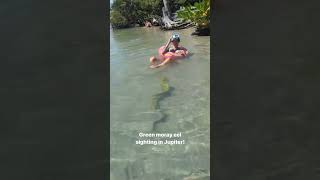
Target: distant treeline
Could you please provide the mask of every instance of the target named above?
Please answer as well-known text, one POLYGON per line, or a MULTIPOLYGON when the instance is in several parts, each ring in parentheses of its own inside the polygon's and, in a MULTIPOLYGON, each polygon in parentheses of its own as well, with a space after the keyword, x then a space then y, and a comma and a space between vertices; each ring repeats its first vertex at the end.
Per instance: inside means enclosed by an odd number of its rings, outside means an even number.
MULTIPOLYGON (((163 0, 115 0, 111 6, 110 17, 111 24, 113 28, 124 28, 129 27, 137 25, 135 24, 143 25, 145 21, 149 21, 154 18, 158 20, 162 15, 163 0)), ((167 0, 167 2, 171 12, 174 12, 180 9, 180 6, 183 6, 191 4, 192 6, 195 2, 199 2, 199 0, 167 0)))

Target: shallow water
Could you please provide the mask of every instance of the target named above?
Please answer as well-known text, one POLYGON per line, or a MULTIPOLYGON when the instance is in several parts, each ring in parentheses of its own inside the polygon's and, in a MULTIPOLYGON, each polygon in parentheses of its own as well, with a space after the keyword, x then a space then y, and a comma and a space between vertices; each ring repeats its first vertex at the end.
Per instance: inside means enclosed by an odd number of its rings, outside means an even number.
POLYGON ((193 29, 175 31, 181 35, 181 45, 187 48, 193 55, 188 58, 161 68, 155 69, 149 69, 149 57, 157 54, 158 47, 165 44, 173 31, 161 31, 156 27, 151 28, 135 28, 110 31, 110 93, 111 131, 110 138, 111 172, 110 180, 124 180, 128 179, 147 180, 180 180, 186 177, 196 176, 203 179, 209 179, 209 170, 210 146, 209 141, 210 127, 210 41, 209 37, 199 37, 190 35, 193 29), (136 139, 155 139, 149 138, 138 138, 138 132, 149 133, 153 132, 164 133, 182 133, 182 137, 176 140, 185 140, 185 144, 181 145, 136 145, 136 139), (152 107, 152 96, 162 92, 160 82, 163 77, 167 78, 172 89, 169 94, 159 101, 160 108, 155 110, 152 107), (165 115, 167 115, 165 120, 158 123, 154 129, 154 124, 165 115))

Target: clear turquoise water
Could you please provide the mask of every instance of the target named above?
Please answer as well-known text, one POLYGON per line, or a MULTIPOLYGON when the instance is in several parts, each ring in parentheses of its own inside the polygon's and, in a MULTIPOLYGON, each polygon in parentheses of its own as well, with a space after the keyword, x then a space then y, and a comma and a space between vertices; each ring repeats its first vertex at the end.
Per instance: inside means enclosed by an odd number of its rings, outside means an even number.
POLYGON ((209 141, 210 127, 210 41, 209 37, 190 36, 193 29, 175 31, 181 35, 181 45, 189 49, 193 55, 186 59, 159 69, 149 69, 149 57, 157 54, 158 47, 165 44, 173 31, 162 31, 155 27, 153 28, 135 28, 111 31, 110 38, 110 98, 111 153, 111 180, 125 180, 129 179, 146 180, 179 180, 193 176, 202 177, 202 179, 209 179, 209 170, 210 146, 209 141), (166 121, 158 124, 156 132, 173 133, 182 132, 182 137, 178 140, 185 140, 185 145, 135 145, 136 140, 143 139, 138 137, 139 132, 149 133, 153 132, 153 123, 163 116, 160 111, 168 115, 166 121), (160 100, 160 110, 152 110, 151 105, 153 95, 161 92, 160 81, 163 76, 169 80, 169 85, 174 88, 170 95, 160 100))

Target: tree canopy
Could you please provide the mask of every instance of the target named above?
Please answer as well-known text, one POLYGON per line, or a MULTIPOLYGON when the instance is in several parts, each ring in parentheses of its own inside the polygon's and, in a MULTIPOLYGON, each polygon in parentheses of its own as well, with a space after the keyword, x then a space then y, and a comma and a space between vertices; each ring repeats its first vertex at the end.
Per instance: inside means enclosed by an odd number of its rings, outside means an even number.
MULTIPOLYGON (((133 25, 138 24, 143 25, 146 20, 150 20, 153 18, 158 18, 162 16, 163 0, 114 0, 111 6, 110 19, 112 27, 118 28, 129 27, 133 25)), ((167 0, 171 12, 175 12, 176 10, 180 9, 180 6, 188 4, 193 4, 200 0, 167 0)))

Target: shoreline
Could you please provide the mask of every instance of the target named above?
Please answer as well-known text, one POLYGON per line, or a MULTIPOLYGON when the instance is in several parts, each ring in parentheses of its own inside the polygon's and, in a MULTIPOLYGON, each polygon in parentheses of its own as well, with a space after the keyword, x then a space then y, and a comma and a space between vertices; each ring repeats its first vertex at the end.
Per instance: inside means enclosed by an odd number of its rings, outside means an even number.
POLYGON ((158 30, 164 32, 177 32, 187 30, 193 30, 190 33, 190 35, 199 37, 203 36, 206 37, 210 37, 210 33, 209 35, 204 35, 192 34, 195 33, 197 29, 196 26, 191 26, 184 28, 180 29, 168 30, 164 30, 159 27, 161 26, 155 26, 149 27, 141 26, 143 27, 138 26, 125 28, 112 28, 110 25, 110 31, 115 31, 113 32, 119 31, 131 29, 138 29, 142 28, 140 29, 151 30, 158 30))
POLYGON ((146 29, 156 29, 156 28, 164 32, 171 31, 178 31, 188 29, 196 29, 195 26, 192 26, 180 29, 170 30, 163 30, 159 27, 161 26, 144 27, 146 26, 135 26, 123 28, 112 28, 111 24, 110 26, 110 30, 115 31, 129 29, 141 28, 146 29))

